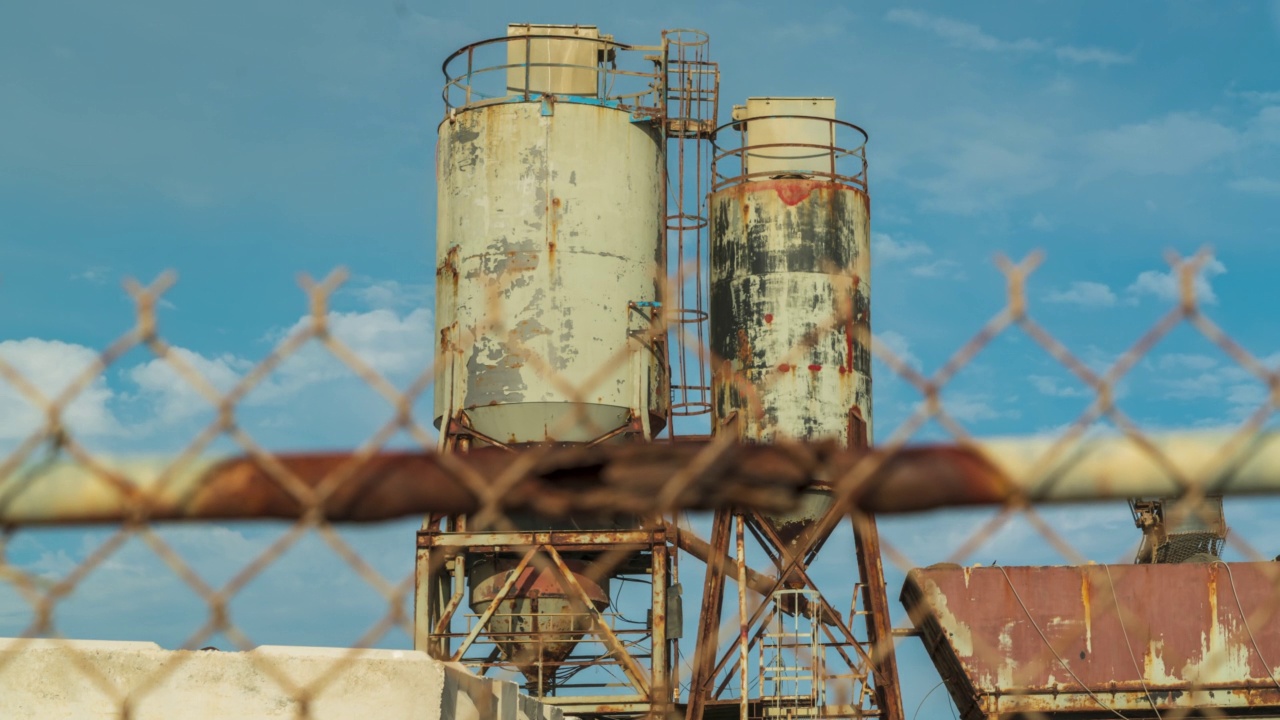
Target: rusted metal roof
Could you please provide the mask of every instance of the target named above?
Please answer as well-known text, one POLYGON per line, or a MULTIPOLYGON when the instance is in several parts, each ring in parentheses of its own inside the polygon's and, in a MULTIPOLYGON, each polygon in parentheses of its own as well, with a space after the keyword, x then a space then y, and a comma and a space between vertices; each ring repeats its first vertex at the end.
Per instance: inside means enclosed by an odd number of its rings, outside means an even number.
POLYGON ((1014 717, 1023 712, 1075 718, 1154 717, 1169 710, 1208 709, 1212 717, 1271 716, 1280 712, 1280 622, 1274 622, 1272 597, 1280 575, 1280 563, 1214 563, 1155 565, 1048 567, 980 567, 938 566, 910 571, 901 597, 965 720, 1014 717))

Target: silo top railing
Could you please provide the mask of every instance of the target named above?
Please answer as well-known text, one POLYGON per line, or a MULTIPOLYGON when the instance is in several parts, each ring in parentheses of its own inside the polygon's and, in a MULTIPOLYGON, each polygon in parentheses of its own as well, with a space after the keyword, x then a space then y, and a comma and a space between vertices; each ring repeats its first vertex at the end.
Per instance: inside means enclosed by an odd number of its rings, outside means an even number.
POLYGON ((830 118, 804 115, 763 115, 731 122, 717 128, 712 161, 712 192, 748 182, 767 179, 800 177, 828 180, 845 184, 867 191, 867 166, 865 147, 869 137, 865 130, 854 124, 830 118), (748 138, 748 127, 753 123, 763 124, 778 121, 800 121, 817 125, 825 124, 825 131, 819 139, 811 128, 804 138, 813 142, 773 142, 751 143, 748 138), (727 147, 719 140, 725 136, 736 138, 737 147, 727 147), (766 169, 752 169, 753 158, 760 165, 775 165, 766 169), (789 169, 778 169, 777 164, 797 166, 789 169))
POLYGON ((508 102, 535 101, 551 96, 558 100, 586 102, 625 109, 637 114, 658 116, 662 109, 661 74, 656 47, 628 45, 603 37, 545 34, 522 34, 493 38, 466 45, 449 56, 441 66, 446 80, 442 93, 447 112, 508 102), (554 62, 556 53, 571 56, 578 55, 581 62, 554 62), (571 87, 564 89, 553 87, 558 83, 571 87))

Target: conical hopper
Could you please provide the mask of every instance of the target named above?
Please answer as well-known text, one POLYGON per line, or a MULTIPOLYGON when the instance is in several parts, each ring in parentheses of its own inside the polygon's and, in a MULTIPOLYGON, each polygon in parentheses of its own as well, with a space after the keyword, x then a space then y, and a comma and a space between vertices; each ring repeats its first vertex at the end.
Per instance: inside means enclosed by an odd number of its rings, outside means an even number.
MULTIPOLYGON (((762 515, 762 519, 774 530, 789 552, 796 553, 807 540, 811 532, 832 506, 833 498, 828 490, 820 488, 810 488, 802 493, 795 509, 788 513, 762 515)), ((821 545, 825 538, 815 544, 815 548, 821 545)))
MULTIPOLYGON (((578 643, 592 628, 591 614, 575 609, 579 606, 572 598, 575 591, 562 585, 554 571, 525 567, 483 630, 500 649, 505 660, 515 665, 540 694, 546 694, 553 688, 556 669, 571 654, 578 643)), ((477 567, 472 573, 471 610, 483 614, 492 604, 514 569, 516 561, 502 560, 477 567)), ((568 561, 568 565, 578 583, 590 598, 597 611, 602 611, 609 606, 607 589, 582 574, 584 563, 568 561)))

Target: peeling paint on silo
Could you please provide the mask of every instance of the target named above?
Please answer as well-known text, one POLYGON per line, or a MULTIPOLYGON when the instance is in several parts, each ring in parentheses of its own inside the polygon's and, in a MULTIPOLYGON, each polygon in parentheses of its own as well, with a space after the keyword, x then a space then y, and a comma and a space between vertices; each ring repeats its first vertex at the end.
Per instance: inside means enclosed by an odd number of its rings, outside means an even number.
POLYGON ((665 352, 655 352, 631 337, 647 327, 630 303, 656 304, 665 255, 663 231, 663 148, 660 136, 649 123, 633 122, 627 111, 589 103, 556 103, 553 116, 543 115, 539 102, 511 102, 465 109, 441 124, 438 156, 437 305, 442 330, 437 353, 436 421, 462 410, 477 431, 505 442, 588 441, 647 412, 656 433, 666 416, 665 352), (589 378, 599 381, 570 393, 589 378))
POLYGON ((830 181, 791 178, 742 183, 713 194, 710 199, 711 233, 711 343, 716 360, 714 388, 717 419, 725 420, 735 413, 743 439, 768 443, 779 439, 833 439, 849 442, 850 416, 856 413, 871 433, 869 202, 863 190, 830 181), (743 393, 743 383, 754 391, 743 393))
MULTIPOLYGON (((869 200, 863 190, 832 181, 800 178, 781 178, 735 184, 710 195, 711 250, 710 333, 713 356, 713 400, 715 417, 720 424, 733 416, 740 438, 748 442, 835 439, 844 444, 862 444, 870 439, 872 411, 870 355, 869 200), (854 431, 865 437, 850 438, 854 431)), ((769 518, 782 541, 795 544, 830 505, 830 496, 821 490, 806 494, 796 512, 769 518)))

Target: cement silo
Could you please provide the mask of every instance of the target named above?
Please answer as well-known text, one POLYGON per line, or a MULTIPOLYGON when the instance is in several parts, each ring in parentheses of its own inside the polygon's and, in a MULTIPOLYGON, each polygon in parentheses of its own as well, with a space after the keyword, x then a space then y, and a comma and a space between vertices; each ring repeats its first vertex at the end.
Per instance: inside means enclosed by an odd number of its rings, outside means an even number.
MULTIPOLYGON (((835 119, 835 100, 828 98, 753 98, 734 110, 734 124, 722 130, 717 145, 713 191, 709 198, 711 231, 710 333, 712 346, 715 417, 722 431, 733 431, 745 442, 834 439, 847 444, 866 445, 871 434, 869 206, 864 149, 866 135, 861 129, 835 119)), ((800 513, 775 520, 780 536, 792 542, 828 505, 825 495, 815 494, 800 513)))
MULTIPOLYGON (((434 419, 444 452, 507 452, 549 445, 648 441, 667 424, 670 398, 662 289, 666 270, 666 92, 667 46, 624 46, 590 26, 511 25, 506 36, 466 46, 445 62, 447 112, 437 145, 437 340, 434 419)), ((524 673, 529 691, 584 713, 603 707, 648 710, 670 701, 668 639, 664 629, 670 558, 663 529, 626 517, 575 517, 553 521, 513 514, 501 528, 471 517, 430 518, 419 534, 416 647, 485 672, 496 666, 524 673), (612 629, 610 590, 629 580, 651 585, 651 610, 635 628, 612 629), (621 705, 599 680, 581 680, 579 670, 615 665, 628 680, 621 705), (590 572, 602 553, 627 548, 609 572, 590 572), (632 658, 646 642, 647 670, 632 658), (582 687, 592 695, 568 697, 582 687)))
POLYGON ((449 436, 451 422, 467 429, 467 443, 512 445, 540 442, 589 442, 613 434, 652 435, 664 425, 669 400, 663 346, 646 341, 665 266, 663 135, 652 117, 637 117, 636 106, 645 96, 624 97, 612 92, 616 77, 602 67, 617 45, 590 26, 520 26, 489 45, 505 49, 506 66, 476 69, 473 49, 447 64, 449 113, 440 126, 437 156, 437 378, 435 388, 435 423, 449 436), (498 80, 499 91, 481 92, 498 80))

